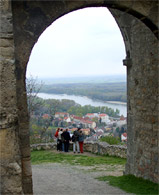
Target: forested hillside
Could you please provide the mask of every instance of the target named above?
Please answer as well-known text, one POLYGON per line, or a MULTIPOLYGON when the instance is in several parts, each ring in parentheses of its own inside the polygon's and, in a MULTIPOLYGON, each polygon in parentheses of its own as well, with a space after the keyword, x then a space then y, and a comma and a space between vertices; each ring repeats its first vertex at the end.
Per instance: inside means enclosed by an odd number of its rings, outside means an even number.
POLYGON ((105 101, 119 101, 126 102, 126 83, 124 82, 116 83, 83 83, 65 84, 60 84, 44 85, 41 90, 40 92, 46 93, 61 94, 75 95, 86 96, 92 99, 95 99, 105 101))

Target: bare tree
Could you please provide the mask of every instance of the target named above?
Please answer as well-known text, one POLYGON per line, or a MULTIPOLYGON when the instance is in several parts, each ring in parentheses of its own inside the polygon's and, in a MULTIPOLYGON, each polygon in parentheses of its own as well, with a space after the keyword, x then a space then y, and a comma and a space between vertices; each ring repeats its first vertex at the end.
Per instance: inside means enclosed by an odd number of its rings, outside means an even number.
POLYGON ((43 85, 43 83, 42 82, 38 83, 37 78, 35 78, 32 76, 30 76, 30 77, 26 79, 26 83, 27 97, 28 108, 29 116, 31 116, 31 115, 42 103, 42 101, 38 99, 37 95, 38 95, 39 92, 43 85))

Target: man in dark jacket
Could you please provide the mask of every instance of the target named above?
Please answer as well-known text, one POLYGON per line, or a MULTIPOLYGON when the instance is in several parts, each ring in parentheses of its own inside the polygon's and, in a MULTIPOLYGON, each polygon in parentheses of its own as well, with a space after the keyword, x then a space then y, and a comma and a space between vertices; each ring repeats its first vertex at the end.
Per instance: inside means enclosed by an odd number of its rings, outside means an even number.
POLYGON ((68 129, 66 129, 63 133, 62 135, 64 139, 64 146, 65 152, 68 152, 69 148, 69 141, 71 140, 70 133, 69 134, 68 129))

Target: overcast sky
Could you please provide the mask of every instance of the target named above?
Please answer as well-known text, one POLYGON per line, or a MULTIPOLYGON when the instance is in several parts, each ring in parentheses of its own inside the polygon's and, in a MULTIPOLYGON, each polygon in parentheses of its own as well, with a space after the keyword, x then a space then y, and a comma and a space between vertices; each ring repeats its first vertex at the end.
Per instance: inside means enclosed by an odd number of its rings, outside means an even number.
POLYGON ((122 61, 125 57, 125 49, 123 40, 119 29, 113 17, 107 9, 108 8, 87 8, 72 12, 62 17, 57 20, 43 32, 38 41, 35 45, 32 51, 29 62, 28 61, 27 75, 37 76, 38 78, 45 77, 62 77, 96 75, 107 75, 126 74, 126 68, 123 66, 122 61))

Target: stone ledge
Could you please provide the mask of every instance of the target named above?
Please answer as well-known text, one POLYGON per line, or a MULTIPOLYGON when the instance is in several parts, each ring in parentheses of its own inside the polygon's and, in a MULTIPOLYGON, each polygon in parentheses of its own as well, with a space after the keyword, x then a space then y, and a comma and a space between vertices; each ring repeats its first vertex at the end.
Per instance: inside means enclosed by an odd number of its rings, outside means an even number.
MULTIPOLYGON (((127 156, 127 148, 126 146, 118 145, 109 145, 108 143, 104 142, 84 142, 84 151, 91 152, 97 154, 99 154, 113 156, 124 158, 128 157, 127 156)), ((56 149, 56 142, 52 142, 54 143, 47 143, 35 144, 31 145, 31 150, 47 150, 56 149)), ((70 143, 70 148, 72 151, 72 147, 73 143, 70 143)))

